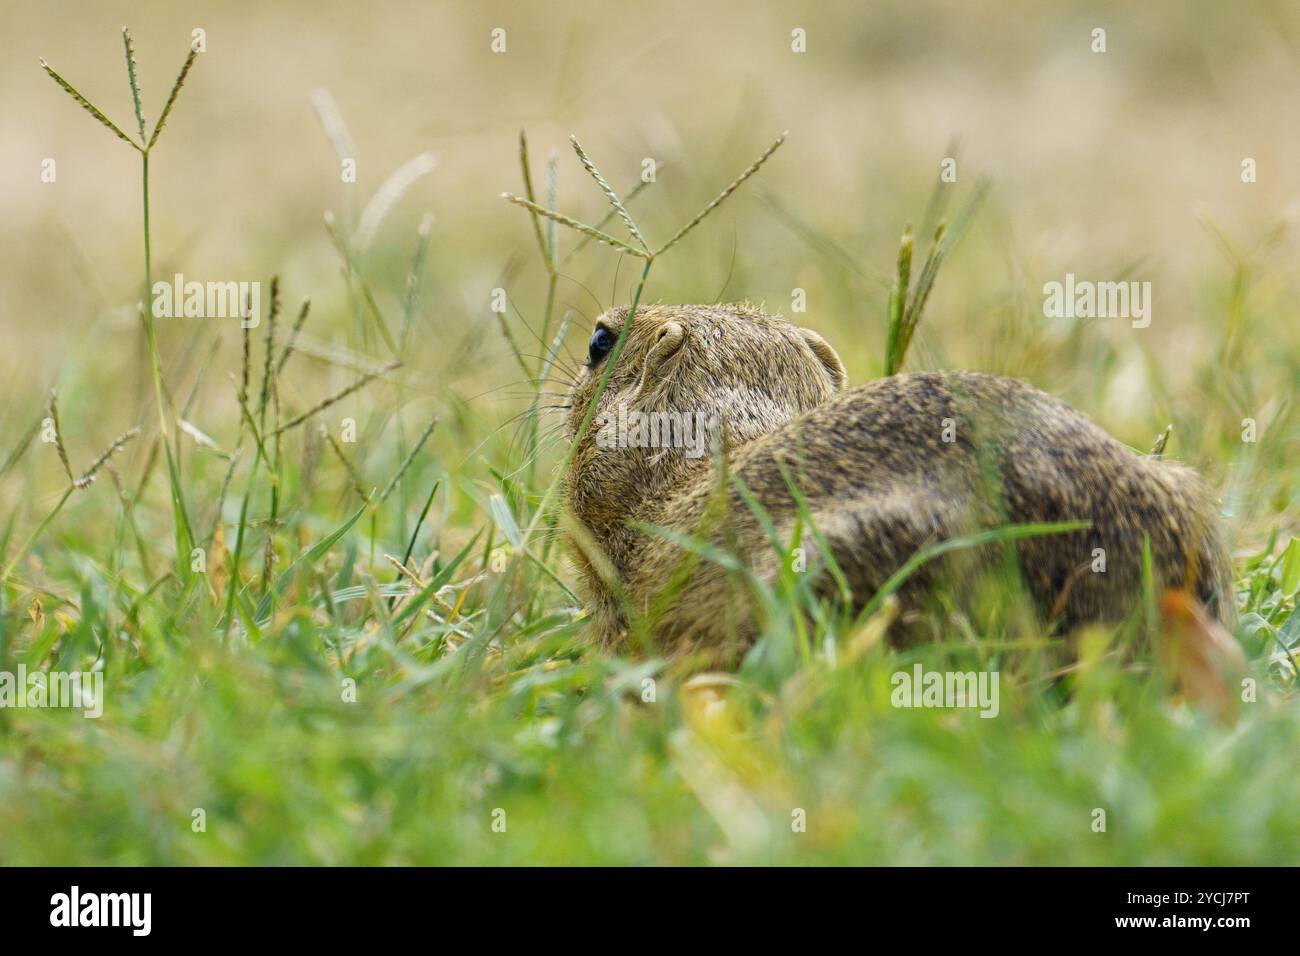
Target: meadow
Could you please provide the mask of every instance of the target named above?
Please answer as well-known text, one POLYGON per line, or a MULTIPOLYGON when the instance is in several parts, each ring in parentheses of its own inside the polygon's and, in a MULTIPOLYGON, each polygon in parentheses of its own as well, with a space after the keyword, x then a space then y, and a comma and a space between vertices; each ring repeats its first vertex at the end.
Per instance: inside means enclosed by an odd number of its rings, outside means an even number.
POLYGON ((1283 4, 1185 4, 1162 12, 1080 4, 1014 15, 941 2, 921 5, 805 4, 770 10, 670 3, 641 14, 578 2, 560 10, 376 3, 363 25, 343 5, 210 7, 57 3, 7 15, 2 164, 9 218, 0 255, 0 672, 102 673, 102 717, 73 709, 0 707, 0 864, 1292 864, 1300 850, 1296 755, 1300 569, 1300 308, 1296 294, 1297 129, 1290 116, 1300 18, 1283 4), (1162 660, 1154 593, 1124 626, 1089 631, 1070 659, 1014 597, 936 619, 933 643, 898 651, 886 639, 890 605, 857 622, 815 607, 803 581, 787 578, 757 597, 773 612, 761 643, 731 672, 701 674, 685 661, 593 649, 560 540, 557 480, 566 454, 553 409, 601 311, 617 303, 747 300, 818 330, 841 352, 853 384, 901 370, 960 367, 1019 376, 1077 406, 1142 455, 1153 449, 1199 468, 1220 499, 1233 554, 1245 683, 1189 693, 1162 660), (892 675, 922 668, 1000 673, 999 714, 894 706, 892 675), (1151 283, 1150 323, 1046 314, 1043 286, 1070 276, 1151 283), (154 314, 153 283, 205 283, 260 282, 251 317, 154 314), (911 236, 911 281, 899 284, 900 236, 911 236))

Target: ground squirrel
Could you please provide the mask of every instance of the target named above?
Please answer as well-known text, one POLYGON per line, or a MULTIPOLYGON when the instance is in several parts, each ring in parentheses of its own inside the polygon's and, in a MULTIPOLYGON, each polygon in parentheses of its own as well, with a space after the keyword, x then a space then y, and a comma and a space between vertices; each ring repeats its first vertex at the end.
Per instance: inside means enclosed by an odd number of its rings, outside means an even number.
MULTIPOLYGON (((629 620, 659 605, 652 629, 661 648, 708 648, 737 638, 747 646, 763 626, 758 613, 721 564, 682 548, 682 536, 699 537, 737 556, 763 580, 774 580, 783 559, 740 486, 752 492, 782 541, 788 541, 799 511, 793 484, 860 606, 921 547, 979 529, 1026 522, 1091 521, 1091 528, 1020 540, 1012 546, 1029 592, 1042 613, 1066 629, 1088 622, 1116 621, 1131 611, 1141 588, 1144 540, 1148 538, 1158 586, 1190 588, 1223 622, 1233 617, 1232 583, 1215 511, 1199 478, 1185 467, 1137 454, 1064 403, 1018 380, 964 371, 904 373, 849 389, 842 360, 820 335, 748 306, 661 306, 640 307, 610 368, 629 309, 612 309, 597 320, 586 363, 570 389, 565 429, 572 448, 563 484, 571 517, 571 547, 592 621, 602 645, 615 647, 627 637, 629 620), (608 385, 592 408, 599 384, 608 371, 608 385)), ((922 605, 933 586, 1011 552, 989 546, 961 557, 959 552, 925 565, 898 594, 904 607, 922 605)), ((837 587, 823 571, 820 587, 830 595, 837 587)))

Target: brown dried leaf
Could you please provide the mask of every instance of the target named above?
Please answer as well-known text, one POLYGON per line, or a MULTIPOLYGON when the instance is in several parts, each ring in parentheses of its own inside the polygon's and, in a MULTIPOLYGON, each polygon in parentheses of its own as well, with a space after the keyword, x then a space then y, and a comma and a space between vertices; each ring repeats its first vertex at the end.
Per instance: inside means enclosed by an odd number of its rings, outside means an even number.
POLYGON ((1239 700, 1238 688, 1247 668, 1245 657, 1235 639, 1191 594, 1181 589, 1170 589, 1163 593, 1160 604, 1162 631, 1161 662, 1169 678, 1184 696, 1203 707, 1221 721, 1229 723, 1235 715, 1239 700))

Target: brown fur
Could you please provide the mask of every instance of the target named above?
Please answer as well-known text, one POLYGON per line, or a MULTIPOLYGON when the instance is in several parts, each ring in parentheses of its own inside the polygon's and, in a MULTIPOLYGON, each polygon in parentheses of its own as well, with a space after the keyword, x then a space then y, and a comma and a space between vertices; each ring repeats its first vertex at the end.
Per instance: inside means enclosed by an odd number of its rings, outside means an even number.
MULTIPOLYGON (((597 634, 606 647, 625 640, 630 617, 656 610, 656 600, 676 577, 683 585, 654 621, 655 638, 669 649, 747 647, 763 625, 753 602, 716 561, 695 558, 675 543, 641 527, 648 524, 703 538, 738 556, 764 580, 775 579, 782 561, 753 511, 730 481, 725 498, 719 493, 718 462, 752 491, 787 543, 798 513, 786 475, 790 475, 860 606, 918 549, 943 539, 1007 523, 1091 520, 1091 529, 1022 540, 1012 546, 1028 589, 1045 617, 1055 616, 1065 627, 1118 620, 1131 610, 1140 589, 1144 534, 1149 537, 1158 586, 1189 587, 1226 622, 1233 614, 1230 570, 1219 539, 1216 514, 1197 475, 1182 466, 1139 456, 1062 402, 1017 380, 963 371, 906 373, 847 390, 843 364, 821 337, 746 305, 642 307, 637 313, 594 414, 616 417, 619 406, 644 412, 699 412, 720 417, 723 454, 691 458, 683 448, 601 447, 595 418, 573 451, 564 486, 573 520, 572 551, 597 634), (1095 548, 1105 549, 1106 573, 1091 571, 1095 548)), ((966 579, 1004 553, 991 546, 928 563, 899 593, 905 607, 920 607, 938 579, 966 579)), ((610 357, 581 372, 572 387, 566 431, 573 442, 610 357)), ((618 308, 599 318, 614 336, 621 332, 628 310, 618 308)), ((802 542, 813 557, 818 547, 806 531, 802 542)), ((818 586, 830 594, 833 582, 823 573, 818 586)))

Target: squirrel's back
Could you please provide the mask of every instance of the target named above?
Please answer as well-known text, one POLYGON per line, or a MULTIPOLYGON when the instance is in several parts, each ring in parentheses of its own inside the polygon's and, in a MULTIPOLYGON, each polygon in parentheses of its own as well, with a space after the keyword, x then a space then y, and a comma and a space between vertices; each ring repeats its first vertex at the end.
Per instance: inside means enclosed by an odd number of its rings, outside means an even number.
MULTIPOLYGON (((1144 548, 1150 547, 1156 588, 1187 588, 1226 622, 1233 616, 1231 573, 1210 499, 1196 473, 1179 465, 1139 455, 1062 402, 1018 380, 970 372, 905 373, 849 389, 737 450, 729 466, 783 533, 794 527, 798 506, 789 484, 794 485, 859 603, 869 599, 909 558, 925 546, 982 530, 1013 524, 1088 522, 1087 528, 1018 539, 1013 546, 1020 575, 1044 615, 1066 629, 1080 623, 1116 621, 1131 611, 1142 588, 1144 548)), ((920 603, 939 580, 974 576, 1006 558, 999 546, 987 546, 931 563, 915 573, 902 593, 905 605, 920 603)), ((759 557, 758 566, 774 576, 777 558, 739 491, 731 493, 725 535, 759 557)), ((702 523, 714 483, 709 476, 664 508, 663 523, 681 529, 702 523)), ((632 582, 647 585, 681 556, 672 544, 649 538, 632 582)), ((703 586, 681 606, 685 633, 720 619, 720 610, 699 599, 710 590, 703 586)), ((706 580, 720 573, 701 567, 696 575, 706 580)))

